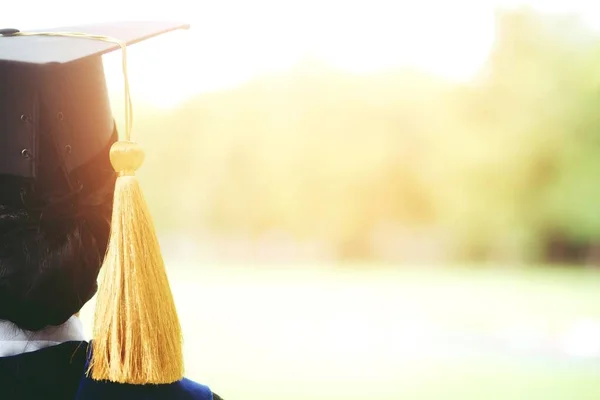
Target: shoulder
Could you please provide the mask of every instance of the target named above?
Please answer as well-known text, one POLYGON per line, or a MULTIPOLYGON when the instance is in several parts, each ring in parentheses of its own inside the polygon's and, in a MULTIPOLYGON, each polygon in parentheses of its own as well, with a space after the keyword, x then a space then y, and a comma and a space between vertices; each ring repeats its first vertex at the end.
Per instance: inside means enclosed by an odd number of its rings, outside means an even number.
MULTIPOLYGON (((189 400, 190 399, 203 399, 220 400, 224 400, 214 392, 207 386, 191 380, 186 378, 180 381, 174 384, 179 385, 182 392, 189 396, 189 400)), ((183 397, 187 399, 188 397, 183 397)))
POLYGON ((165 385, 141 385, 121 384, 109 382, 100 382, 84 377, 81 381, 77 395, 75 400, 103 400, 107 399, 116 400, 216 400, 223 400, 217 395, 212 393, 211 389, 207 386, 186 378, 174 383, 165 385))
POLYGON ((224 400, 219 396, 214 394, 208 386, 194 381, 187 378, 168 384, 149 384, 145 385, 125 384, 103 381, 97 381, 90 378, 85 372, 89 367, 91 347, 90 345, 87 350, 87 356, 85 367, 82 372, 75 400, 104 400, 108 399, 115 400, 224 400))

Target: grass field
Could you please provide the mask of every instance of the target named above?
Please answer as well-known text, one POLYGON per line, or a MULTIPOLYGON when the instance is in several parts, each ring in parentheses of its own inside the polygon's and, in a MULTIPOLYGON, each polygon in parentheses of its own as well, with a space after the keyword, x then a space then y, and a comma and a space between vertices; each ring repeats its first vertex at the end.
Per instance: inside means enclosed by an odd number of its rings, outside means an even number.
MULTIPOLYGON (((263 267, 171 265, 170 274, 185 333, 187 376, 209 385, 227 400, 414 399, 582 399, 600 399, 600 273, 591 270, 436 268, 404 269, 372 266, 324 267, 309 266, 263 267)), ((84 321, 89 325, 92 303, 83 312, 84 321)))

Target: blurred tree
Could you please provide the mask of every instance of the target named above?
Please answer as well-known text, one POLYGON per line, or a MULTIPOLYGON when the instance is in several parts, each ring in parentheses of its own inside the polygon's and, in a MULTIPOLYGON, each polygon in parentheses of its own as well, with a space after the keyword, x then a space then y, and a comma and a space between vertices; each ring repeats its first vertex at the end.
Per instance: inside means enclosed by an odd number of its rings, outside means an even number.
POLYGON ((459 260, 493 258, 499 260, 556 258, 554 249, 573 247, 574 251, 560 251, 571 259, 584 259, 600 240, 600 213, 596 210, 600 200, 600 118, 597 113, 600 48, 597 38, 575 19, 540 15, 526 9, 497 15, 497 40, 485 69, 476 81, 466 84, 452 84, 415 70, 402 69, 365 76, 342 72, 311 60, 301 63, 289 73, 264 77, 232 90, 198 96, 182 108, 166 114, 146 111, 137 129, 144 130, 149 159, 141 175, 151 174, 160 184, 149 189, 148 196, 161 228, 197 232, 208 230, 224 234, 256 237, 273 230, 284 231, 298 239, 316 239, 332 244, 343 258, 373 257, 373 232, 383 225, 404 228, 432 227, 447 233, 452 252, 459 260))
POLYGON ((589 110, 598 104, 597 74, 596 69, 600 47, 596 39, 574 18, 552 18, 525 11, 501 15, 498 20, 498 43, 491 55, 487 73, 482 85, 483 92, 477 93, 471 109, 476 109, 475 102, 486 107, 484 123, 492 137, 489 143, 503 161, 501 181, 494 187, 512 198, 496 197, 498 206, 512 211, 511 226, 525 233, 523 247, 525 251, 529 245, 546 252, 557 243, 557 233, 564 246, 580 247, 582 242, 599 240, 600 219, 595 209, 599 196, 600 171, 597 157, 593 156, 597 145, 590 141, 599 132, 598 118, 589 110))

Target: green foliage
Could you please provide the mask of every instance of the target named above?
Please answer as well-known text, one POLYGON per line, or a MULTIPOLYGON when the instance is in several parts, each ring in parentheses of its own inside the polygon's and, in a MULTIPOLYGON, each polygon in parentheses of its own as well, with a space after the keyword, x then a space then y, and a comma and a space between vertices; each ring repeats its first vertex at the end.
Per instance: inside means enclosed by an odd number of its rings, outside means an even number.
POLYGON ((600 119, 597 115, 600 43, 574 19, 540 16, 526 10, 498 15, 498 38, 485 69, 476 81, 463 85, 448 83, 414 70, 400 70, 360 77, 307 61, 285 75, 265 77, 233 90, 199 96, 181 108, 166 115, 149 112, 138 119, 149 160, 141 178, 151 180, 148 195, 162 229, 207 230, 252 236, 273 230, 284 231, 299 239, 311 238, 331 243, 339 249, 350 248, 350 256, 372 256, 372 236, 382 226, 395 226, 399 230, 429 228, 445 233, 450 253, 462 258, 543 256, 545 245, 557 234, 569 241, 585 243, 600 241, 600 156, 600 119))

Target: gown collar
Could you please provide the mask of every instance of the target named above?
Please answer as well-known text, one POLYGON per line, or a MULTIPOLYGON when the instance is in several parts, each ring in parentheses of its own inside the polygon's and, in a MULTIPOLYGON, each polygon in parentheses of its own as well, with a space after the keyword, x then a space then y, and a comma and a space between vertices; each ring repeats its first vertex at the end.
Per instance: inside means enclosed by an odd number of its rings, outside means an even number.
POLYGON ((59 326, 48 327, 36 332, 27 331, 19 328, 12 322, 4 320, 0 320, 0 357, 12 356, 35 351, 70 341, 87 341, 88 339, 85 334, 81 320, 77 317, 73 316, 63 324, 59 326))

